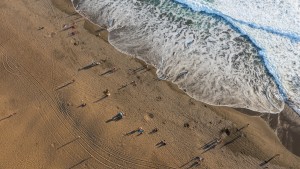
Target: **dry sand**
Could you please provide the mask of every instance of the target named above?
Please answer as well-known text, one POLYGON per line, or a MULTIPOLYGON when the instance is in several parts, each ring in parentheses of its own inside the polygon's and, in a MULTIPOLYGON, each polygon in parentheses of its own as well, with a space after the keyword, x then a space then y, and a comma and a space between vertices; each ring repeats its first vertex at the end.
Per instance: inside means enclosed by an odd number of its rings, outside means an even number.
POLYGON ((209 106, 190 98, 175 86, 169 83, 157 79, 153 68, 135 72, 131 70, 145 66, 143 63, 120 53, 107 43, 107 32, 101 30, 78 15, 72 15, 74 11, 71 4, 66 0, 1 0, 0 5, 0 62, 0 135, 0 169, 13 168, 157 168, 209 168, 213 169, 222 168, 263 168, 267 166, 271 168, 300 168, 300 158, 291 153, 283 147, 271 128, 259 117, 252 117, 230 108, 209 106), (213 149, 203 153, 202 146, 213 139, 220 136, 220 130, 227 128, 231 135, 222 134, 223 141, 213 149), (125 112, 127 117, 118 121, 106 122, 119 111, 125 112), (79 71, 77 70, 89 64, 94 60, 102 63, 92 68, 79 71), (140 137, 135 133, 127 135, 125 134, 142 126, 145 131, 140 137), (75 29, 61 31, 64 24, 70 24, 75 22, 75 29), (197 156, 204 158, 199 166, 192 166, 196 160, 190 161, 197 156), (262 167, 259 164, 277 154, 281 154, 262 167), (116 66, 116 72, 110 74, 100 75, 116 66), (162 140, 166 140, 166 146, 159 147, 155 145, 162 140), (132 82, 136 81, 136 86, 131 84, 121 89, 122 85, 132 82), (107 88, 111 96, 102 99, 107 88), (158 133, 148 134, 153 128, 158 128, 158 133), (248 124, 250 125, 240 131, 235 130, 248 124), (68 37, 72 31, 76 31, 76 35, 68 37), (85 107, 77 107, 83 103, 87 103, 85 107))

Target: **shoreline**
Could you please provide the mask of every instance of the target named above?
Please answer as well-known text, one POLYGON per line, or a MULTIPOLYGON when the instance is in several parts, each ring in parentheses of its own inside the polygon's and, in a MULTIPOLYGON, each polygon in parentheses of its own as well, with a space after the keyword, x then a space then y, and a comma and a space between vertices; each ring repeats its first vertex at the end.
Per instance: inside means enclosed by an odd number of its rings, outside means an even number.
POLYGON ((300 164, 300 158, 287 151, 281 144, 271 128, 259 117, 251 117, 231 108, 210 106, 190 98, 174 84, 159 80, 156 75, 154 68, 133 73, 131 71, 145 66, 143 62, 120 53, 105 41, 107 35, 104 30, 100 32, 100 37, 90 33, 97 30, 91 24, 75 15, 70 16, 73 12, 69 1, 53 0, 56 8, 49 7, 49 2, 43 1, 27 1, 11 2, 6 0, 0 3, 3 8, 0 14, 4 20, 1 26, 0 36, 8 40, 1 44, 0 91, 0 99, 4 104, 0 106, 1 125, 5 126, 0 129, 1 136, 0 141, 4 148, 0 156, 0 168, 157 168, 179 168, 189 162, 184 168, 191 166, 195 157, 205 158, 199 163, 201 168, 239 168, 242 163, 244 168, 257 168, 265 161, 276 154, 281 155, 268 163, 263 165, 272 168, 297 168, 300 164), (214 148, 204 153, 202 146, 217 137, 221 137, 223 141, 214 148), (108 122, 119 111, 126 112, 126 117, 120 121, 108 122), (127 134, 141 126, 145 131, 140 137, 136 133, 127 134), (91 61, 102 62, 94 67, 79 71, 83 67, 89 65, 91 61), (64 25, 72 24, 75 20, 75 29, 61 31, 64 25), (155 147, 162 140, 166 140, 166 145, 162 147, 155 147), (118 70, 110 74, 100 75, 114 68, 118 70), (69 16, 57 9, 69 9, 69 16), (104 92, 107 88, 110 94, 107 98, 104 92), (149 134, 155 128, 159 129, 157 133, 149 134), (219 132, 223 130, 229 131, 229 135, 219 132), (80 108, 83 103, 87 104, 80 108))
MULTIPOLYGON (((90 22, 92 24, 102 29, 105 29, 106 32, 105 33, 107 38, 107 42, 115 48, 119 52, 132 57, 140 60, 148 65, 150 65, 155 68, 156 71, 157 69, 153 64, 147 62, 147 60, 142 59, 140 56, 134 55, 121 50, 111 43, 109 42, 109 38, 108 38, 110 33, 103 26, 99 25, 93 21, 83 14, 82 14, 78 11, 76 9, 73 3, 72 4, 72 5, 75 11, 80 15, 90 22)), ((291 106, 286 103, 284 93, 286 93, 282 91, 281 84, 278 84, 276 78, 270 73, 268 69, 266 69, 268 74, 270 74, 270 76, 274 81, 277 87, 278 91, 280 91, 280 94, 282 98, 282 104, 278 110, 281 109, 280 112, 275 113, 273 112, 269 112, 265 111, 263 112, 256 110, 251 110, 249 109, 251 111, 258 112, 262 114, 266 113, 266 114, 270 113, 271 114, 278 114, 284 110, 286 106, 291 107, 289 108, 293 109, 291 106)), ((235 106, 235 104, 233 105, 220 105, 207 102, 204 100, 198 100, 199 101, 212 106, 225 107, 230 107, 236 109, 246 109, 248 108, 243 108, 235 106)), ((192 93, 187 92, 177 84, 175 84, 179 89, 184 91, 184 93, 188 95, 192 98, 197 100, 198 99, 194 98, 192 95, 192 93)), ((298 114, 294 109, 293 111, 297 114, 298 114)), ((299 117, 299 121, 300 119, 300 115, 298 115, 299 117)), ((172 83, 173 82, 169 81, 168 82, 172 83)), ((157 70, 156 72, 156 74, 157 74, 157 70)), ((264 60, 263 58, 262 60, 264 60)), ((164 80, 166 81, 168 80, 164 80)))
MULTIPOLYGON (((298 148, 298 146, 293 143, 286 140, 288 138, 292 140, 295 140, 291 138, 299 138, 292 142, 298 142, 298 139, 300 142, 300 134, 290 134, 287 129, 284 133, 279 133, 276 131, 281 129, 285 127, 279 125, 278 122, 274 125, 274 121, 270 120, 270 116, 276 116, 276 118, 279 118, 280 114, 285 114, 283 115, 284 117, 287 113, 287 109, 291 109, 296 115, 295 115, 297 120, 293 119, 298 122, 299 126, 295 126, 300 129, 300 115, 291 108, 288 104, 284 103, 284 106, 280 113, 276 113, 260 112, 244 108, 234 107, 229 106, 225 105, 217 105, 206 103, 202 101, 198 101, 204 103, 202 104, 207 104, 211 106, 222 107, 226 107, 231 108, 250 116, 259 116, 263 118, 266 122, 274 131, 285 147, 287 148, 293 153, 299 156, 300 156, 300 148, 298 148)), ((97 32, 96 30, 100 28, 102 33, 104 31, 105 36, 100 38, 106 41, 118 51, 126 55, 138 60, 140 62, 146 64, 150 66, 155 70, 157 70, 154 65, 148 63, 138 57, 125 52, 120 50, 109 42, 109 33, 106 29, 90 20, 89 18, 79 13, 76 9, 73 3, 72 4, 74 11, 86 19, 93 28, 95 30, 89 30, 88 26, 86 29, 91 32, 89 33, 99 36, 95 33, 97 32)), ((185 94, 187 95, 192 99, 193 99, 197 100, 181 89, 177 84, 175 84, 170 81, 164 80, 166 83, 173 84, 169 86, 175 86, 174 89, 176 91, 180 90, 180 92, 185 94)), ((286 119, 282 121, 283 123, 287 124, 292 123, 293 120, 287 117, 286 119)), ((153 71, 155 72, 155 76, 157 77, 157 71, 153 71)), ((62 9, 61 8, 62 11, 67 12, 62 9)), ((288 112, 290 114, 291 114, 289 110, 288 112)), ((275 117, 271 118, 274 119, 275 117)))

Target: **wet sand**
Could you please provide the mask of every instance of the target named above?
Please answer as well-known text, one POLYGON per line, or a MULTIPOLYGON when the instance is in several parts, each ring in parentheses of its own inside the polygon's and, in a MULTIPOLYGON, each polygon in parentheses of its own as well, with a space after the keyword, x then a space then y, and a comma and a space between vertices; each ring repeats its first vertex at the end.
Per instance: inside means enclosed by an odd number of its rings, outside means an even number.
POLYGON ((142 62, 116 51, 107 41, 107 32, 90 23, 74 12, 71 4, 66 0, 38 0, 24 0, 16 1, 2 0, 0 4, 0 14, 2 19, 0 26, 0 104, 0 144, 2 148, 0 155, 0 168, 213 168, 263 168, 267 166, 271 168, 300 168, 300 158, 291 153, 282 145, 272 129, 262 118, 255 116, 250 116, 231 108, 210 106, 192 99, 174 85, 157 79, 154 68, 148 67, 142 62), (126 113, 125 117, 117 121, 111 120, 120 111, 126 113), (143 127, 144 133, 140 135, 133 130, 143 127), (221 142, 217 143, 214 138, 221 138, 221 142), (165 145, 157 144, 165 139, 165 145), (108 88, 110 96, 105 92, 108 88), (157 127, 157 132, 151 133, 157 127), (204 158, 202 162, 199 157, 204 158))

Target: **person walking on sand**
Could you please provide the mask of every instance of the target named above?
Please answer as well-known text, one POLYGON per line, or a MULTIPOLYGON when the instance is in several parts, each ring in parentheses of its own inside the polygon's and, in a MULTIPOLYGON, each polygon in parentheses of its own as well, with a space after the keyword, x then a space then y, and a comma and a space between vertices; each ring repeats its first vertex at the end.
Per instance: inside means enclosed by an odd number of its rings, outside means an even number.
POLYGON ((151 133, 155 133, 158 132, 158 128, 154 128, 151 132, 151 133))
POLYGON ((143 131, 142 127, 140 127, 137 129, 138 135, 140 135, 144 133, 144 129, 143 131))
POLYGON ((122 112, 118 112, 118 114, 112 119, 115 120, 119 120, 123 119, 126 114, 122 112))
POLYGON ((126 114, 122 112, 118 112, 117 114, 110 119, 105 122, 108 123, 112 121, 118 121, 122 119, 123 119, 126 114))
MULTIPOLYGON (((78 106, 79 107, 83 108, 84 107, 87 105, 84 101, 83 103, 78 106)), ((83 101, 83 100, 82 99, 82 101, 83 101)))
POLYGON ((156 144, 157 147, 161 147, 166 145, 167 144, 165 140, 161 140, 160 142, 156 144))
POLYGON ((111 95, 108 89, 107 89, 103 92, 105 95, 105 97, 107 97, 111 95))

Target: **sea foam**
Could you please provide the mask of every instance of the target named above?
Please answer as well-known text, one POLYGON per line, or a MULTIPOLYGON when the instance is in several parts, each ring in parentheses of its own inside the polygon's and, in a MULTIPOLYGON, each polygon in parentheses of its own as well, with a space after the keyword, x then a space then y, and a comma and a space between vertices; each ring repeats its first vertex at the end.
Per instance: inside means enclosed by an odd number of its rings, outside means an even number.
POLYGON ((297 31, 283 24, 279 26, 265 23, 260 19, 254 22, 252 16, 246 19, 244 15, 237 16, 235 12, 230 11, 230 1, 226 7, 221 8, 217 1, 213 2, 198 0, 156 0, 78 0, 73 2, 77 11, 95 23, 101 26, 106 26, 109 32, 109 42, 117 49, 122 52, 136 57, 156 67, 158 77, 176 84, 189 95, 196 99, 212 105, 222 105, 249 109, 262 112, 277 113, 283 109, 285 99, 296 111, 300 102, 300 79, 298 75, 300 68, 298 35, 297 31))

